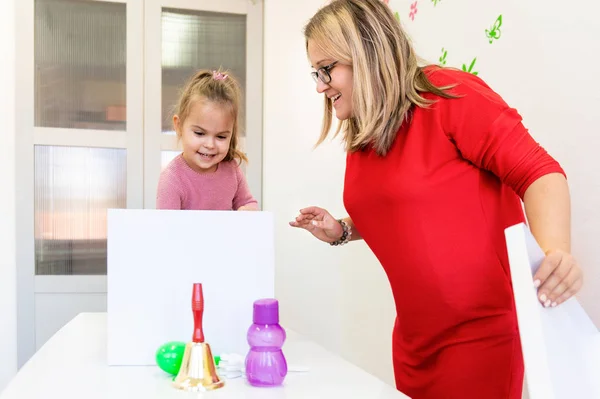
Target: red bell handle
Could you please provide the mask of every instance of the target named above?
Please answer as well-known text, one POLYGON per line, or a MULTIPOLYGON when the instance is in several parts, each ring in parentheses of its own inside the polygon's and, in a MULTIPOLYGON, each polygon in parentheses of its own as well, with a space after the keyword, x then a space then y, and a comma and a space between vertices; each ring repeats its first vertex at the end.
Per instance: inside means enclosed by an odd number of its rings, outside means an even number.
POLYGON ((204 309, 204 303, 203 292, 201 283, 193 283, 192 304, 192 308, 194 323, 194 329, 192 341, 196 343, 203 343, 205 339, 202 326, 203 313, 204 309))

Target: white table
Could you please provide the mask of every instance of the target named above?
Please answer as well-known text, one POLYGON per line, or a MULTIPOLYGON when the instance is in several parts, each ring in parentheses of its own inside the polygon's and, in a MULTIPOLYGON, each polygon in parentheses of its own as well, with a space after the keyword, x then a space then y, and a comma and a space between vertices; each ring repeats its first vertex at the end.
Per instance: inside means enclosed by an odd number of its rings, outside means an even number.
POLYGON ((256 388, 248 385, 243 378, 227 380, 224 388, 204 393, 190 393, 177 390, 171 386, 171 377, 155 366, 141 367, 108 367, 106 359, 106 313, 81 313, 52 337, 19 371, 1 395, 0 399, 71 399, 75 398, 96 399, 121 399, 141 398, 145 399, 196 398, 294 399, 325 398, 408 399, 408 397, 356 366, 336 356, 290 330, 284 348, 284 352, 289 364, 308 367, 310 371, 302 373, 289 372, 283 386, 275 388, 256 388))

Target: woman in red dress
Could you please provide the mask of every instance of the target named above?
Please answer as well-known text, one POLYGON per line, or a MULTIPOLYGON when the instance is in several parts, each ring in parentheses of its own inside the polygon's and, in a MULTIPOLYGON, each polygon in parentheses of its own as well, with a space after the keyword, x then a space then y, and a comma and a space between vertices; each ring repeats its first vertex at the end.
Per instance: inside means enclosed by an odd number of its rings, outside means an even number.
POLYGON ((341 122, 337 131, 342 133, 347 152, 343 199, 349 217, 337 220, 323 208, 305 207, 290 225, 306 229, 319 239, 335 246, 363 238, 384 268, 390 282, 397 313, 393 336, 393 362, 397 388, 414 399, 521 399, 523 379, 523 362, 503 229, 526 220, 521 203, 522 199, 530 229, 547 256, 533 280, 543 306, 558 306, 582 287, 582 271, 570 253, 570 196, 563 168, 531 137, 521 121, 521 116, 477 76, 454 69, 417 65, 417 58, 406 36, 387 6, 378 0, 334 0, 314 15, 305 28, 306 45, 318 91, 325 96, 325 117, 320 142, 329 134, 333 111, 341 122))

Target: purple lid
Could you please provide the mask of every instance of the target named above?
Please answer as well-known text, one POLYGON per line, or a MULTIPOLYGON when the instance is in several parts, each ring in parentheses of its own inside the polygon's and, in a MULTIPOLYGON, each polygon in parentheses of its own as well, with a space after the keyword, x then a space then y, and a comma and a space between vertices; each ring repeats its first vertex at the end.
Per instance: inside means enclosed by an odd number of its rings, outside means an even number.
POLYGON ((268 298, 256 300, 253 306, 253 322, 256 324, 277 324, 279 321, 279 315, 278 302, 276 299, 268 298))

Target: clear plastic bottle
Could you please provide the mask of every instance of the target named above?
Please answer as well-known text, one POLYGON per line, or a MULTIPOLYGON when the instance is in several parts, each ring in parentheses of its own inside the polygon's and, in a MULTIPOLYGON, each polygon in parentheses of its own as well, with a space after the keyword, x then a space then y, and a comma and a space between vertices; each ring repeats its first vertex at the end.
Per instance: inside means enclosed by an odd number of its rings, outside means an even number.
POLYGON ((249 328, 247 334, 247 338, 250 349, 246 357, 245 364, 246 379, 252 386, 265 387, 278 386, 282 384, 287 374, 287 363, 284 355, 282 351, 282 347, 286 338, 285 330, 279 324, 279 312, 278 301, 275 299, 261 299, 254 302, 253 309, 253 323, 249 328))

